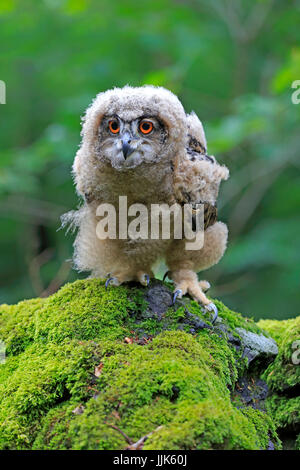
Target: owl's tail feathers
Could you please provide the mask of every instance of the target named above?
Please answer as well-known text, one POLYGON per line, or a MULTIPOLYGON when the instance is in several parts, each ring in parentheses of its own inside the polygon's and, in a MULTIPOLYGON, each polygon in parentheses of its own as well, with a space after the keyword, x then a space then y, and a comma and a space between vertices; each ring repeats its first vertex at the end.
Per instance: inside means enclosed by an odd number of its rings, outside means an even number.
POLYGON ((74 243, 73 264, 73 268, 80 272, 87 272, 95 270, 101 263, 99 260, 99 254, 97 251, 96 232, 91 214, 87 206, 83 206, 76 210, 67 212, 61 216, 61 229, 66 229, 66 234, 69 232, 73 233, 77 231, 74 243))

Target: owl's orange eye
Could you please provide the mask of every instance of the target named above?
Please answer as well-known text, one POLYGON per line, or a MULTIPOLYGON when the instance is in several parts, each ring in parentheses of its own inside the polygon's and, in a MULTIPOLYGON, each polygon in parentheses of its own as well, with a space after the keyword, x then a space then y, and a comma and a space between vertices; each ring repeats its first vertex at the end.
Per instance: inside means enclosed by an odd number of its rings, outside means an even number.
POLYGON ((110 131, 114 134, 115 134, 119 133, 120 129, 119 122, 116 120, 110 120, 108 124, 109 126, 110 131))
POLYGON ((153 129, 153 125, 151 121, 144 120, 140 123, 139 127, 140 131, 144 134, 149 134, 153 129))

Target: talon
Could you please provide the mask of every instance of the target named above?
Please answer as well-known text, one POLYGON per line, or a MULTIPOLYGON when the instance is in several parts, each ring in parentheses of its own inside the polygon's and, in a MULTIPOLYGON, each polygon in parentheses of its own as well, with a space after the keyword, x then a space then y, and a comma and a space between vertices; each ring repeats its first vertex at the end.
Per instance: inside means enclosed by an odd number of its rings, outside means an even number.
POLYGON ((174 305, 178 296, 180 299, 182 296, 182 291, 181 289, 177 289, 174 293, 173 298, 172 305, 174 305))
POLYGON ((165 282, 165 280, 168 276, 170 272, 171 271, 166 271, 166 272, 163 277, 163 282, 165 282))
POLYGON ((148 287, 150 283, 150 278, 148 274, 144 273, 143 273, 139 275, 138 274, 138 279, 141 284, 146 287, 148 287))
POLYGON ((141 278, 140 279, 140 283, 146 287, 148 287, 150 282, 150 279, 148 274, 143 274, 141 278))
POLYGON ((213 311, 214 313, 213 317, 211 321, 212 324, 214 324, 218 316, 218 310, 215 304, 211 302, 212 303, 210 303, 204 307, 205 309, 209 311, 213 311))
POLYGON ((105 283, 105 289, 107 289, 107 288, 109 284, 109 283, 115 278, 111 277, 107 279, 105 283))

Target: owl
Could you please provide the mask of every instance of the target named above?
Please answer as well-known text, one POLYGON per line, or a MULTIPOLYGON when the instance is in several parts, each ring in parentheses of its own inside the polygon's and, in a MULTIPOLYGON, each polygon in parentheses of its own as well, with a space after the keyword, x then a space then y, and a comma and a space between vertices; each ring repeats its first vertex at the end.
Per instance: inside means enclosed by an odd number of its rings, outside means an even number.
POLYGON ((82 199, 82 207, 63 216, 63 223, 69 222, 78 229, 74 245, 74 262, 77 270, 90 272, 92 277, 106 278, 106 286, 116 286, 134 280, 146 286, 154 275, 155 267, 163 259, 168 269, 168 276, 174 283, 173 302, 187 293, 205 309, 213 312, 213 319, 217 316, 217 308, 206 296, 205 291, 210 287, 208 281, 198 280, 197 273, 216 264, 223 255, 226 248, 228 232, 225 224, 217 220, 217 200, 220 182, 228 178, 229 173, 227 168, 218 164, 214 157, 208 155, 205 135, 202 124, 195 113, 186 114, 178 98, 167 89, 147 85, 140 87, 115 88, 98 94, 85 113, 82 126, 82 141, 73 163, 73 173, 77 191, 82 199), (99 219, 97 208, 102 204, 109 204, 116 208, 117 217, 120 211, 119 196, 126 196, 127 205, 141 204, 150 211, 153 204, 178 205, 182 207, 188 204, 192 209, 191 223, 194 227, 199 204, 204 208, 204 225, 203 242, 199 249, 187 250, 185 237, 177 238, 171 235, 167 238, 134 238, 121 236, 102 238, 97 237, 97 226, 99 219))

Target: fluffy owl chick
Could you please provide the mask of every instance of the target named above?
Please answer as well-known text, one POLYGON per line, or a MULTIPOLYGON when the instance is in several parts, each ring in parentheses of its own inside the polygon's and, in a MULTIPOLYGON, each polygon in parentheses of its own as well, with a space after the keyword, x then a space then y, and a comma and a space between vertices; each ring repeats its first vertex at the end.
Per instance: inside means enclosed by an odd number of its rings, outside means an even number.
MULTIPOLYGON (((149 86, 135 88, 127 86, 121 89, 117 88, 98 94, 83 118, 82 142, 74 161, 73 170, 77 191, 84 201, 80 210, 65 215, 63 222, 72 222, 79 229, 74 245, 74 259, 77 269, 91 272, 91 277, 108 277, 106 285, 118 285, 135 279, 145 285, 153 274, 152 269, 159 260, 164 259, 169 269, 169 276, 175 283, 175 299, 187 293, 209 309, 216 309, 203 292, 209 285, 206 281, 198 281, 196 273, 217 263, 225 251, 227 240, 227 228, 225 224, 216 221, 216 201, 221 180, 228 178, 228 170, 216 162, 215 158, 207 155, 205 134, 201 123, 195 114, 186 115, 182 105, 176 96, 164 88, 149 86), (193 208, 192 224, 197 213, 197 204, 204 203, 204 242, 198 250, 186 250, 186 238, 176 239, 170 230, 170 237, 150 237, 150 217, 147 218, 148 236, 132 237, 124 232, 124 223, 120 221, 121 210, 119 196, 125 196, 129 217, 142 211, 142 207, 151 213, 152 205, 180 205, 191 204, 193 208), (99 237, 97 229, 100 220, 99 207, 108 204, 115 208, 116 220, 116 236, 99 237)), ((171 221, 175 225, 175 215, 171 221)))

